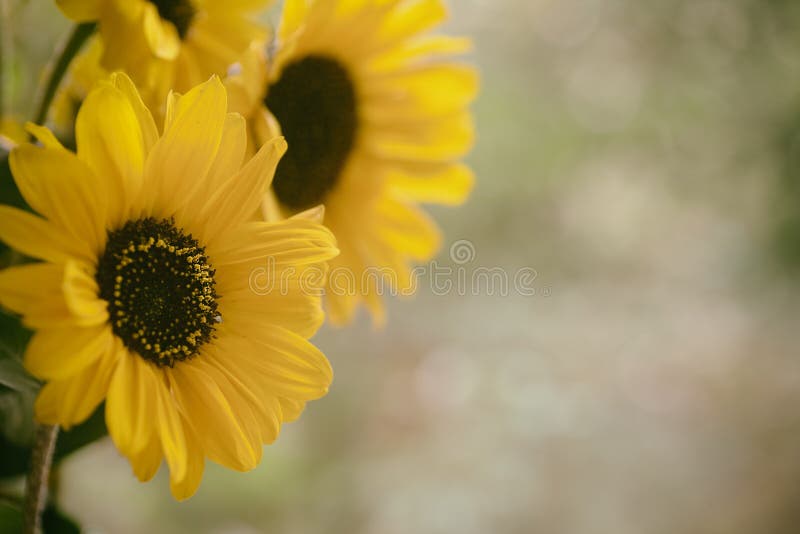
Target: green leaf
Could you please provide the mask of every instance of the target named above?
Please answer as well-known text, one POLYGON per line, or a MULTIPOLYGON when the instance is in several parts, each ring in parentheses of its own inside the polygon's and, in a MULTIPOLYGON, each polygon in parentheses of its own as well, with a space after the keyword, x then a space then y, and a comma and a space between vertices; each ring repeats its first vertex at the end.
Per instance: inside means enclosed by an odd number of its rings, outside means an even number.
MULTIPOLYGON (((0 310, 0 360, 11 359, 21 362, 23 353, 32 334, 33 333, 22 325, 20 318, 4 311, 0 310)), ((5 385, 12 387, 9 383, 5 385)), ((0 383, 4 383, 0 378, 0 383)))
MULTIPOLYGON (((101 404, 85 422, 67 431, 61 430, 59 434, 54 455, 54 463, 58 463, 72 453, 89 444, 107 435, 104 404, 101 404)), ((5 478, 18 476, 27 472, 30 460, 30 442, 22 447, 0 436, 0 478, 5 478)))
POLYGON ((22 196, 12 176, 8 159, 8 154, 4 151, 0 150, 0 203, 5 204, 12 205, 21 209, 30 210, 30 209, 22 196))
MULTIPOLYGON (((80 528, 74 520, 65 514, 54 505, 50 505, 44 511, 42 517, 42 530, 44 534, 80 534, 80 528)), ((0 503, 0 532, 4 533, 23 532, 23 516, 20 502, 15 502, 3 499, 0 503)))
POLYGON ((33 402, 41 384, 33 377, 27 373, 22 364, 22 356, 31 334, 28 330, 23 327, 18 318, 0 311, 0 434, 6 440, 18 446, 26 446, 31 443, 34 428, 33 419, 33 402))
POLYGON ((80 534, 81 530, 75 520, 68 516, 54 505, 49 505, 44 511, 42 518, 43 534, 80 534))
POLYGON ((20 507, 20 503, 12 503, 5 499, 0 502, 0 532, 6 533, 23 532, 23 516, 20 507))

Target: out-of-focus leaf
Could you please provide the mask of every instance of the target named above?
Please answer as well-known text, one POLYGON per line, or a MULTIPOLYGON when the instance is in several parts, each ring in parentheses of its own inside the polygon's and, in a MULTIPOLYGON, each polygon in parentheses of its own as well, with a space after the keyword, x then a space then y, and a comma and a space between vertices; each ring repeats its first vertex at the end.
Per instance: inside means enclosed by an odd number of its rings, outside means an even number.
POLYGON ((4 151, 0 150, 0 203, 14 206, 28 210, 30 209, 21 195, 19 190, 13 179, 9 164, 7 155, 4 151))
MULTIPOLYGON (((10 205, 30 211, 17 186, 13 179, 8 160, 8 155, 4 150, 0 149, 0 204, 10 205)), ((5 267, 11 263, 11 257, 17 253, 12 250, 4 243, 0 240, 0 267, 5 267)))
POLYGON ((17 446, 28 446, 33 438, 33 402, 41 384, 26 372, 22 364, 22 355, 30 337, 30 332, 22 326, 19 319, 0 311, 0 434, 4 439, 17 446))
POLYGON ((34 429, 33 416, 33 403, 36 395, 35 391, 21 391, 8 388, 0 385, 0 429, 4 438, 14 445, 26 447, 32 442, 34 429))
POLYGON ((5 533, 18 533, 23 531, 23 516, 19 505, 3 500, 0 503, 0 532, 5 533))
POLYGON ((79 534, 81 530, 75 520, 68 516, 62 511, 55 506, 50 506, 45 509, 42 518, 43 534, 79 534))
MULTIPOLYGON (((54 462, 59 462, 67 456, 86 445, 95 441, 107 435, 107 429, 105 425, 104 410, 104 404, 101 404, 95 412, 83 423, 67 431, 60 430, 54 455, 54 462)), ((22 475, 27 471, 30 459, 30 444, 23 446, 17 445, 0 436, 0 478, 12 477, 22 475)))
POLYGON ((30 331, 23 326, 19 318, 4 311, 0 310, 0 360, 11 358, 20 362, 26 346, 32 334, 30 331))
MULTIPOLYGON (((42 517, 42 528, 43 534, 75 534, 80 533, 80 528, 76 522, 56 507, 50 504, 44 511, 42 517)), ((17 533, 23 531, 23 516, 21 508, 21 503, 15 503, 7 501, 0 501, 0 533, 17 533)))

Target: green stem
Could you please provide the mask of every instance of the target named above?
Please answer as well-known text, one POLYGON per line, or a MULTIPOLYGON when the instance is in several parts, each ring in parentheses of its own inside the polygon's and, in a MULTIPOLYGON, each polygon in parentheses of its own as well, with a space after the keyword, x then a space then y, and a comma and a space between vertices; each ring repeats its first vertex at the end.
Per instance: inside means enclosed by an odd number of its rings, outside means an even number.
POLYGON ((27 478, 25 499, 23 512, 24 516, 24 534, 39 534, 41 530, 41 524, 42 512, 46 504, 50 474, 50 470, 53 459, 53 455, 58 434, 58 426, 40 425, 37 429, 31 457, 31 466, 27 478))
POLYGON ((10 8, 8 0, 0 0, 0 116, 5 115, 8 104, 8 95, 6 92, 6 80, 11 79, 11 65, 13 61, 13 37, 10 26, 10 8))
POLYGON ((48 68, 47 82, 40 96, 36 114, 33 122, 42 125, 46 119, 51 103, 62 80, 71 62, 88 38, 95 31, 96 23, 76 24, 66 41, 60 48, 55 59, 48 68))

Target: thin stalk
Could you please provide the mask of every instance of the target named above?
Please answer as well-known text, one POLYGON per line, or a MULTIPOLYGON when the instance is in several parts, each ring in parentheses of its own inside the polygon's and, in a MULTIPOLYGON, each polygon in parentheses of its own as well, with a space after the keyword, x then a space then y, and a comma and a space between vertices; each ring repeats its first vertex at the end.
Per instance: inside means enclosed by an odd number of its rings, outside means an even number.
POLYGON ((24 534, 39 534, 41 530, 42 513, 46 505, 51 466, 58 433, 58 426, 40 425, 37 429, 31 459, 31 466, 27 478, 25 499, 23 512, 24 520, 24 534))
POLYGON ((13 57, 13 37, 10 26, 10 8, 8 0, 0 0, 0 116, 5 115, 8 108, 8 104, 9 96, 6 91, 12 67, 13 57))
POLYGON ((47 81, 40 95, 33 122, 37 124, 43 124, 47 116, 53 98, 71 62, 80 50, 85 42, 95 30, 96 24, 95 22, 76 25, 65 42, 61 45, 53 61, 48 68, 47 81))

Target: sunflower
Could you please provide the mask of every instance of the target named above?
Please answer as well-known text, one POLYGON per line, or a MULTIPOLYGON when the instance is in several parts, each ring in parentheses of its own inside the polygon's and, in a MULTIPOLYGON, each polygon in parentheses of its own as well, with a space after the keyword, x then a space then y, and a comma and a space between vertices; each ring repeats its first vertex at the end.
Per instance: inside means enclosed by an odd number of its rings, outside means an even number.
POLYGON ((109 70, 122 69, 132 77, 151 106, 161 105, 169 89, 183 92, 206 80, 212 74, 223 75, 255 39, 263 39, 267 31, 253 20, 251 14, 267 7, 273 0, 56 0, 64 15, 78 22, 98 21, 102 45, 101 66, 109 70))
POLYGON ((349 322, 359 301, 365 303, 377 324, 384 320, 381 289, 388 286, 405 293, 414 286, 410 261, 429 261, 441 242, 436 226, 417 205, 421 202, 453 204, 463 203, 474 181, 470 169, 458 161, 473 143, 473 127, 468 107, 477 92, 477 74, 472 67, 453 61, 452 56, 470 48, 467 39, 426 34, 447 16, 441 0, 286 0, 278 33, 277 50, 269 69, 260 54, 251 51, 240 63, 241 72, 229 79, 232 107, 247 116, 256 145, 273 135, 270 117, 276 117, 290 148, 279 164, 268 204, 277 206, 282 217, 324 202, 326 224, 336 235, 342 254, 333 261, 327 296, 329 316, 333 323, 349 322))
POLYGON ((74 145, 74 123, 77 111, 85 98, 98 81, 107 79, 111 73, 101 66, 102 48, 102 41, 95 36, 89 40, 82 52, 74 58, 70 64, 65 77, 51 104, 48 116, 48 122, 52 123, 54 131, 59 139, 63 140, 68 145, 74 145))
POLYGON ((70 427, 83 421, 105 400, 105 418, 111 438, 141 480, 151 479, 164 458, 169 467, 172 492, 178 500, 192 496, 201 481, 205 457, 235 470, 249 470, 259 462, 263 444, 275 441, 282 423, 297 418, 307 401, 324 396, 333 376, 325 356, 307 340, 323 322, 319 293, 325 262, 337 253, 330 230, 304 216, 271 223, 252 220, 286 145, 281 137, 265 143, 254 157, 243 164, 247 132, 242 116, 226 112, 226 92, 216 77, 181 96, 170 95, 162 136, 130 79, 118 73, 87 95, 76 120, 77 155, 63 148, 47 128, 28 125, 43 146, 21 144, 9 155, 14 178, 24 198, 40 216, 5 206, 0 207, 0 239, 24 254, 44 261, 4 269, 0 274, 0 304, 22 315, 24 324, 35 331, 23 359, 28 371, 46 382, 34 404, 38 421, 70 427), (281 280, 280 289, 268 290, 264 275, 281 280))

